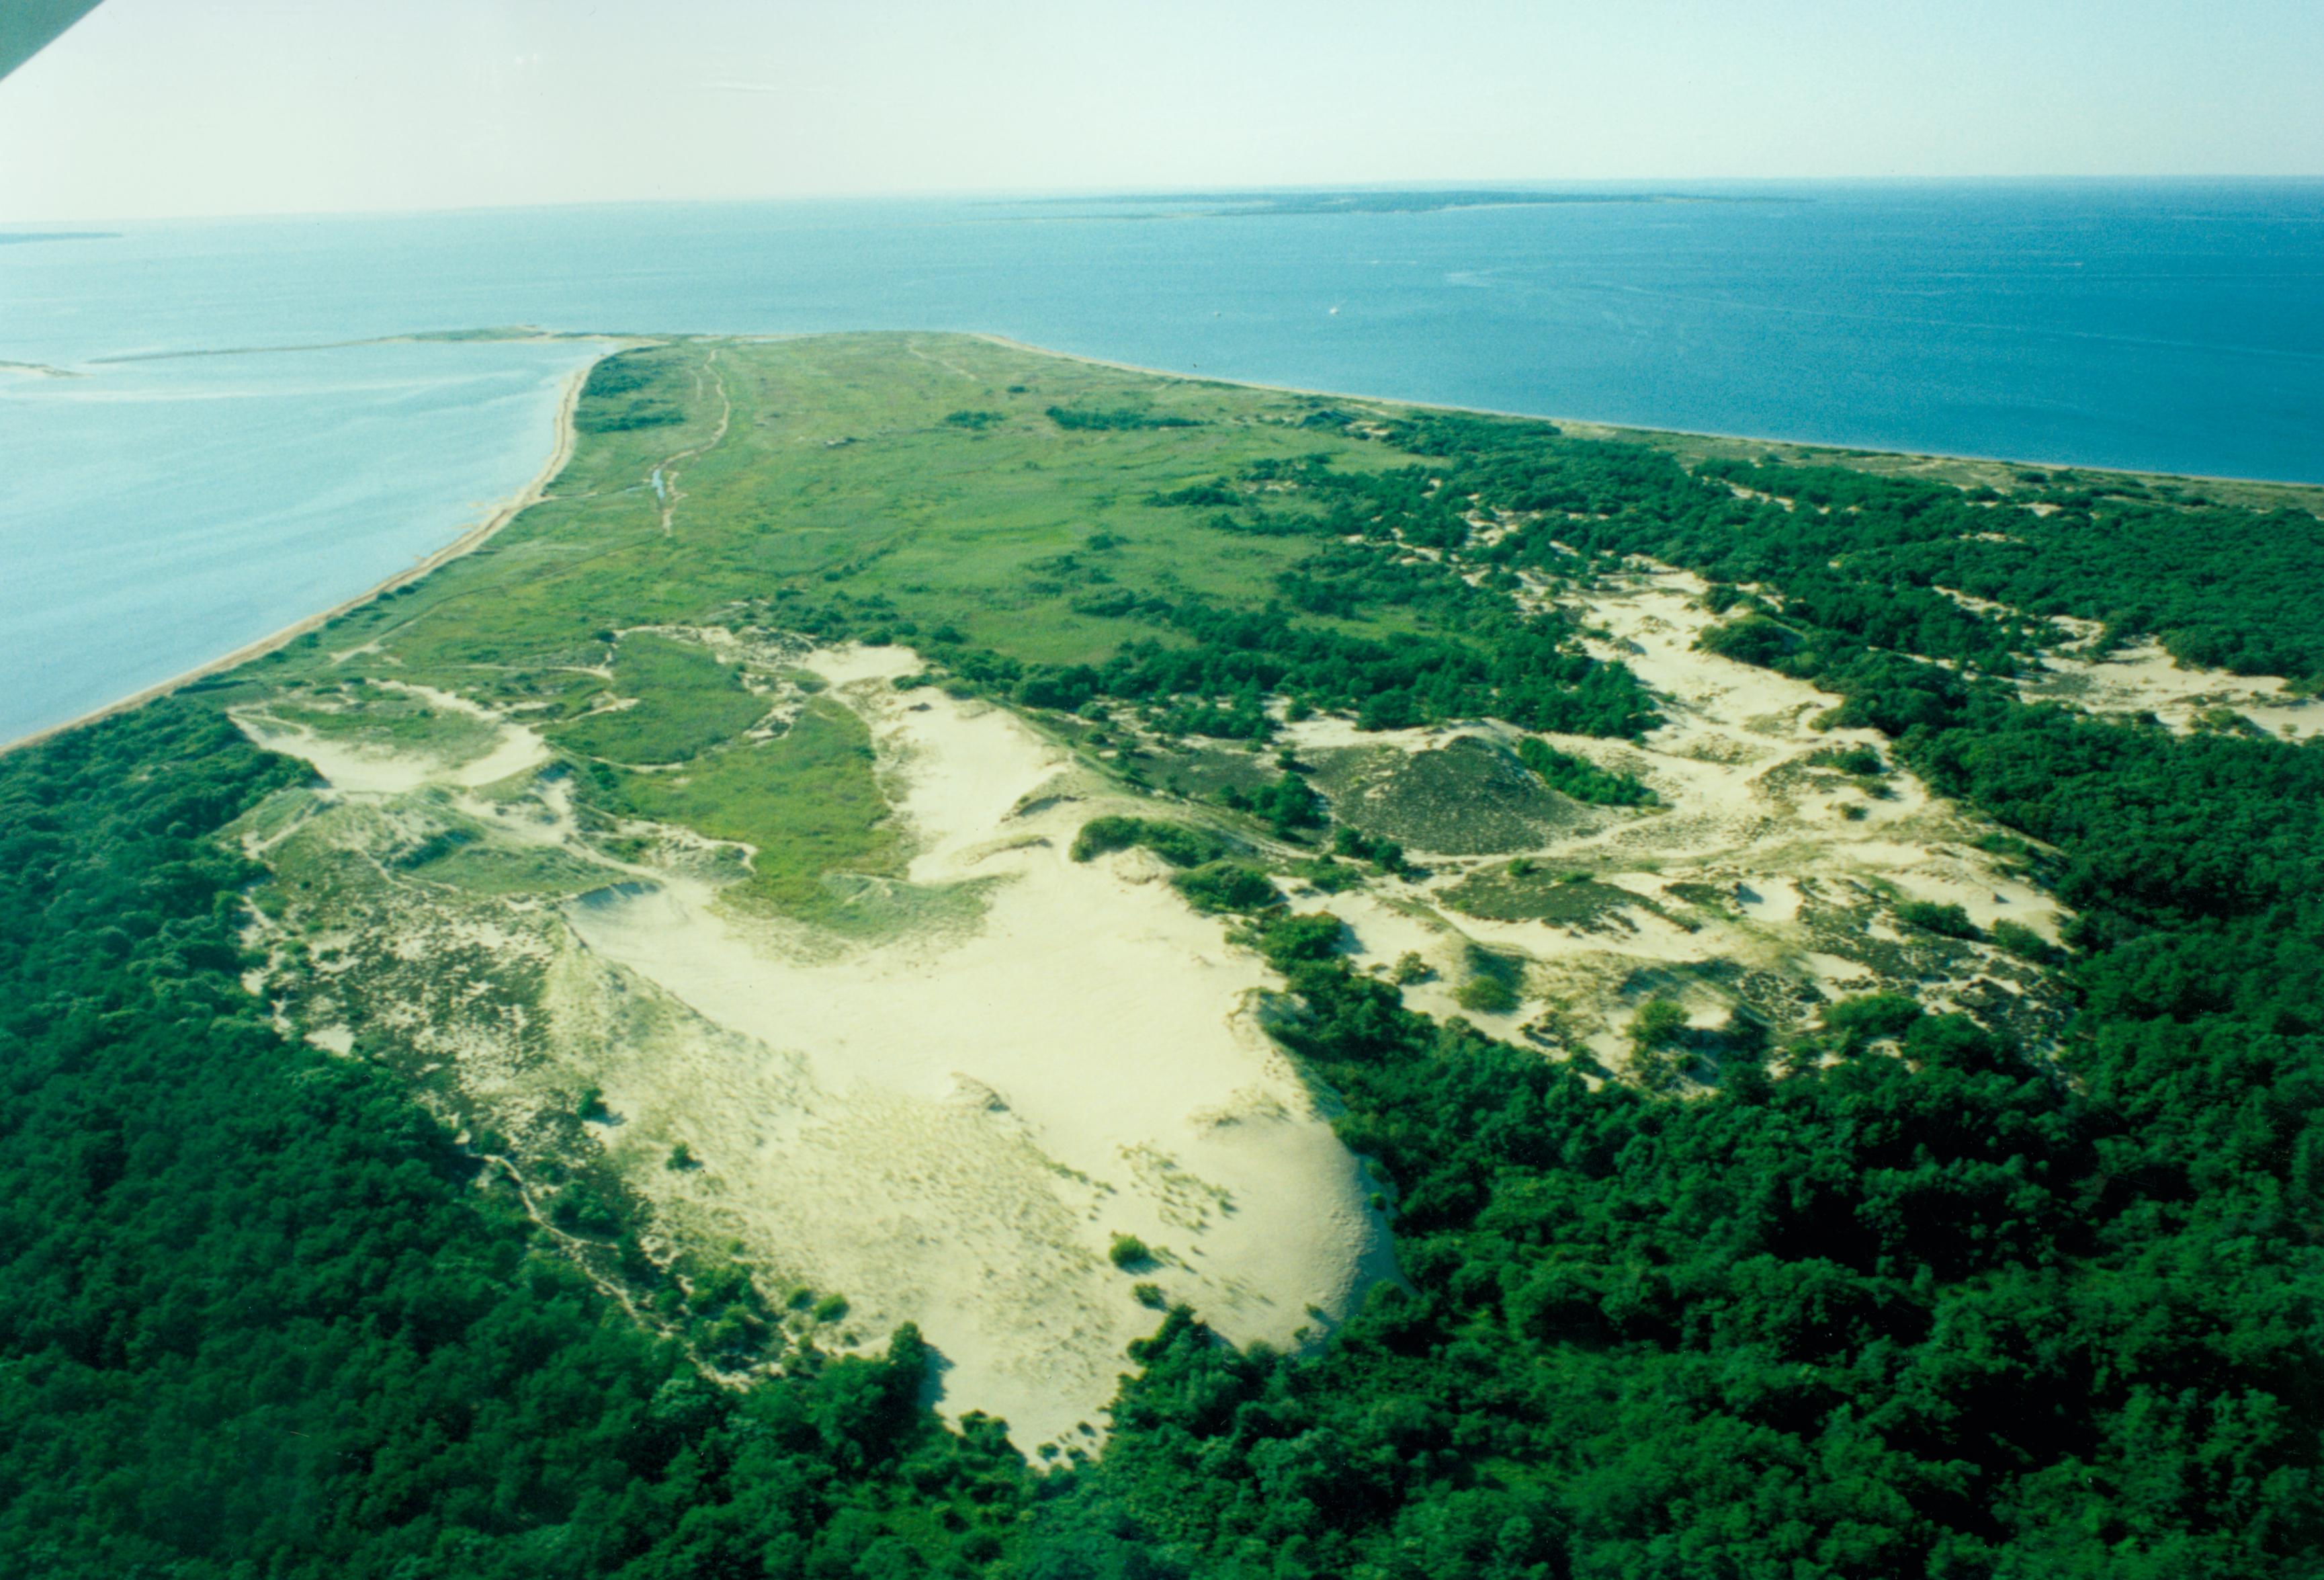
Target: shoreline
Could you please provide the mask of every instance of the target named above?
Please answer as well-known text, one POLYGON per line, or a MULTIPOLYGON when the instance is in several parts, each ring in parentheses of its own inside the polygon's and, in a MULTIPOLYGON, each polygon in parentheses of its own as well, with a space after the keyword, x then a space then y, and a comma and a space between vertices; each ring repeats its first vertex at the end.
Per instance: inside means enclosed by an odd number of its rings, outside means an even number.
MULTIPOLYGON (((679 333, 659 336, 536 331, 507 338, 598 339, 609 347, 570 374, 560 398, 551 455, 533 479, 455 540, 368 588, 324 610, 134 694, 0 744, 1 756, 135 707, 271 652, 376 598, 408 585, 479 548, 540 499, 570 459, 578 437, 575 422, 580 393, 591 371, 605 356, 639 345, 683 340, 761 342, 816 337, 816 332, 715 335, 679 333)), ((1786 446, 1795 449, 1889 457, 1906 461, 2024 467, 2058 473, 2294 491, 2314 496, 2307 507, 2324 517, 2324 484, 2200 474, 2147 471, 2013 457, 1875 448, 1766 436, 1640 427, 1591 419, 1406 399, 1193 373, 1040 346, 991 331, 824 331, 830 334, 954 334, 1026 354, 1160 378, 1425 411, 1467 413, 1591 429, 1609 436, 1786 446)), ((372 344, 433 337, 399 335, 343 344, 372 344)), ((175 356, 248 354, 243 352, 180 352, 161 355, 175 356)), ((322 347, 251 347, 252 352, 322 347)))
MULTIPOLYGON (((1798 449, 1892 457, 1905 460, 1997 465, 2076 474, 2324 493, 2324 479, 2301 481, 2217 474, 2184 473, 2006 456, 1914 450, 1776 436, 1649 427, 1567 414, 1543 413, 1316 388, 1194 373, 1054 349, 987 331, 959 331, 969 337, 1024 353, 1180 381, 1343 401, 1356 401, 1421 411, 1474 414, 1593 429, 1614 435, 1788 446, 1798 449)), ((737 336, 729 338, 790 338, 787 336, 737 336)))
POLYGON ((351 597, 208 661, 106 705, 0 744, 2 756, 134 708, 277 650, 360 606, 410 583, 476 550, 545 496, 547 490, 569 462, 577 440, 576 412, 583 387, 597 363, 622 347, 619 343, 568 374, 559 396, 550 454, 541 468, 521 490, 492 507, 484 516, 449 542, 351 597))

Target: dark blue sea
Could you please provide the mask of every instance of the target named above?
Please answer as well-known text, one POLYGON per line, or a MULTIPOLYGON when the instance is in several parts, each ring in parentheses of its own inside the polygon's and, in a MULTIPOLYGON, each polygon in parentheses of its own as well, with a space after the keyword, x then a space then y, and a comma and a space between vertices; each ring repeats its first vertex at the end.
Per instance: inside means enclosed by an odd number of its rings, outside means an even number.
POLYGON ((423 344, 250 354, 429 330, 525 323, 562 329, 765 332, 914 327, 990 331, 1068 352, 1231 378, 1556 416, 1840 444, 2196 474, 2324 482, 2324 182, 1731 184, 1570 189, 1587 201, 1414 210, 1146 199, 632 206, 422 216, 116 224, 93 237, 0 226, 0 360, 50 371, 0 370, 0 741, 57 722, 206 661, 358 591, 449 540, 540 467, 572 346, 423 344))

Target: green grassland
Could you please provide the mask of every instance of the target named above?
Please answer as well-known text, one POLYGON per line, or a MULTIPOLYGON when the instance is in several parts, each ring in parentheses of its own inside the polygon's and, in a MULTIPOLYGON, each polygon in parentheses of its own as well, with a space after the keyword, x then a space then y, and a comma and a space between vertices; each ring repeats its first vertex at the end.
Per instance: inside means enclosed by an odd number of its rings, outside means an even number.
POLYGON ((714 839, 737 841, 753 846, 752 872, 738 897, 792 914, 821 916, 827 912, 822 879, 835 872, 880 877, 901 872, 901 840, 888 824, 889 807, 872 775, 872 752, 862 719, 838 704, 816 699, 781 736, 722 752, 679 773, 627 773, 619 781, 619 804, 640 816, 691 828, 714 839))
POLYGON ((674 342, 622 354, 682 417, 675 423, 592 433, 545 501, 482 550, 406 594, 355 614, 323 639, 335 651, 382 637, 406 670, 541 698, 577 684, 549 672, 603 656, 593 633, 611 627, 708 625, 836 609, 866 633, 882 624, 901 637, 950 624, 975 645, 1028 662, 1094 662, 1129 637, 1170 637, 1143 621, 1077 613, 1088 588, 1112 584, 1194 594, 1231 605, 1262 603, 1275 574, 1313 551, 1310 542, 1272 538, 1223 542, 1148 497, 1260 463, 1321 452, 1358 469, 1396 459, 1344 436, 1297 427, 1307 408, 1296 397, 1138 375, 956 337, 835 337, 747 345, 674 342), (1047 407, 1132 403, 1186 418, 1190 427, 1066 431, 1047 415, 1047 407), (666 533, 650 479, 667 458, 707 445, 673 470, 679 496, 666 533), (945 421, 948 414, 973 409, 1000 420, 973 429, 945 421))
POLYGON ((420 752, 441 759, 456 760, 488 750, 496 735, 491 724, 475 716, 438 707, 417 698, 359 682, 304 702, 281 701, 269 710, 272 717, 330 740, 376 750, 420 752))
POLYGON ((613 661, 613 691, 633 705, 589 713, 556 730, 554 739, 571 752, 608 761, 632 764, 680 762, 742 732, 764 716, 767 704, 749 692, 735 668, 722 664, 704 648, 645 632, 621 638, 613 661))
MULTIPOLYGON (((1014 675, 1102 664, 1125 651, 1184 651, 1201 643, 1182 611, 1213 620, 1258 614, 1278 604, 1286 577, 1343 546, 1318 531, 1225 531, 1170 496, 1300 466, 1360 481, 1410 461, 1327 420, 1313 397, 1136 374, 956 336, 842 336, 761 342, 673 340, 633 346, 598 365, 581 405, 582 444, 544 499, 478 551, 216 685, 221 701, 281 709, 379 694, 374 679, 436 685, 532 724, 582 768, 579 793, 604 814, 662 819, 756 847, 740 901, 828 918, 828 875, 892 876, 902 860, 853 718, 837 707, 810 707, 773 740, 753 730, 773 705, 741 670, 683 633, 725 631, 745 643, 808 636, 909 642, 1005 695, 1014 675)), ((1470 642, 1463 622, 1392 596, 1301 615, 1284 631, 1363 642, 1470 642)), ((1321 518, 1296 489, 1260 495, 1295 522, 1321 518)), ((1222 728, 1259 723, 1246 680, 1240 714, 1222 728)), ((1407 567, 1403 573, 1456 584, 1449 570, 1407 567)), ((1383 564, 1398 552, 1389 541, 1364 551, 1383 564)), ((369 727, 355 708, 340 727, 369 727)))

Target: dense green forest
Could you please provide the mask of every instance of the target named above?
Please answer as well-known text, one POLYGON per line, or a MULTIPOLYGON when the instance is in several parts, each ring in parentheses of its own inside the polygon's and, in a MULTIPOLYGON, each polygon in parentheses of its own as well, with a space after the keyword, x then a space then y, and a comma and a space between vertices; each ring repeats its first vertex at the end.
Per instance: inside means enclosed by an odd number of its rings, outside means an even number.
POLYGON ((2120 479, 2098 488, 2029 482, 2009 494, 1830 467, 1710 462, 1691 473, 1667 455, 1641 445, 1564 439, 1545 426, 1449 414, 1416 418, 1397 427, 1397 443, 1461 462, 1449 493, 1477 495, 1499 509, 1545 513, 1552 522, 1495 547, 1491 559, 1522 564, 1551 536, 1583 552, 1645 553, 1733 583, 1769 582, 1803 619, 1881 646, 2007 670, 2011 656, 2055 635, 2045 623, 2059 614, 2102 622, 2116 639, 2152 635, 2181 661, 2248 673, 2324 679, 2324 592, 2312 571, 2324 554, 2324 522, 2310 511, 2218 506, 2194 491, 2120 479), (2006 605, 2027 618, 1981 618, 1932 589, 1942 588, 2006 605))
MULTIPOLYGON (((1932 784, 2061 849, 2056 886, 2074 908, 2080 1021, 2055 1070, 1966 1022, 1894 1000, 1833 1004, 1807 1048, 1769 1048, 1747 1025, 1723 1038, 1718 1095, 1678 1104, 1610 1086, 1411 1012, 1298 936, 1266 938, 1311 1012, 1286 1039, 1349 1104, 1342 1132, 1398 1185, 1398 1245, 1413 1290, 1383 1290, 1318 1363, 1226 1351, 1182 1311, 1144 1351, 1106 1460, 1042 1514, 1041 1530, 1095 1556, 1067 1574, 1539 1575, 2303 1575, 2324 1563, 2319 1159, 2324 1150, 2324 757, 2273 740, 2177 736, 2020 703, 1992 681, 2057 634, 2038 620, 1978 614, 1927 588, 1932 582, 2160 638, 2190 659, 2315 672, 2306 583, 2260 618, 2250 602, 2315 562, 2314 518, 2171 503, 2120 513, 2070 498, 1981 580, 1963 513, 1991 506, 1956 488, 1814 468, 1689 471, 1647 447, 1565 439, 1546 425, 1432 416, 1394 428, 1393 441, 1428 458, 1388 486, 1301 467, 1319 501, 1268 493, 1274 530, 1372 532, 1449 546, 1454 508, 1514 523, 1468 558, 1582 586, 1607 558, 1642 553, 1720 579, 1712 601, 1735 612, 1704 645, 1815 680, 1845 698, 1833 722, 1877 726, 1932 784), (2114 530, 2130 545, 2118 561, 2094 550, 2114 530)), ((1171 502, 1208 508, 1248 492, 1225 478, 1171 502)))
POLYGON ((651 393, 654 382, 633 363, 617 356, 602 359, 592 367, 584 387, 582 406, 576 416, 576 427, 584 433, 604 434, 669 426, 680 422, 684 416, 676 403, 651 393))
MULTIPOLYGON (((2052 847, 2080 1015, 2054 1064, 1896 998, 1839 1003, 1796 1043, 1738 1022, 1671 1049, 1717 1069, 1717 1091, 1681 1102, 1612 1084, 1416 1012, 1339 961, 1335 924, 1281 917, 1225 838, 1130 818, 1087 826, 1089 851, 1146 844, 1270 956, 1305 1006, 1284 1041, 1345 1104, 1339 1129, 1381 1178, 1409 1288, 1386 1287, 1314 1357, 1235 1352, 1181 1309, 1139 1350, 1101 1460, 1033 1473, 989 1421, 953 1433, 918 1405, 926 1354, 908 1329, 882 1359, 816 1357, 743 1388, 700 1373, 678 1330, 647 1332, 553 1246, 504 1181, 373 1066, 286 1039, 239 983, 245 864, 213 836, 302 768, 256 751, 198 694, 162 702, 0 758, 0 1549, 5 1572, 70 1576, 1019 1575, 1050 1580, 1229 1576, 1524 1580, 2304 1576, 2323 1571, 2324 754, 2267 739, 2172 734, 2020 703, 1999 682, 2072 614, 2233 668, 2324 674, 2314 517, 2036 482, 2009 498, 1821 467, 1684 466, 1649 445, 1575 439, 1547 425, 1432 414, 1388 424, 1379 470, 1282 462, 1160 495, 1188 532, 1317 539, 1258 612, 1091 579, 1077 597, 1161 628, 1094 664, 1018 663, 937 629, 918 638, 962 679, 1038 709, 1128 699, 1175 729, 1263 736, 1270 696, 1387 725, 1486 714, 1536 728, 1636 736, 1656 721, 1634 676, 1582 653, 1567 615, 1510 612, 1517 574, 1581 587, 1614 556, 1646 553, 1714 579, 1719 651, 1816 680, 1931 784, 2052 847), (2024 618, 1973 614, 1935 586, 2012 604, 2024 618), (1335 627, 1358 610, 1404 622, 1388 638, 1335 627), (1484 568, 1475 583, 1423 550, 1484 568)), ((1635 784, 1556 753, 1528 761, 1570 791, 1621 805, 1635 784)), ((642 383, 592 386, 614 428, 666 422, 642 383)), ((875 635, 881 611, 834 597, 795 624, 875 635)), ((1288 773, 1259 810, 1286 831, 1316 818, 1288 773)))
POLYGON ((0 1573, 46 1577, 458 1576, 962 1574, 1005 1551, 1028 1474, 995 1425, 951 1434, 918 1407, 925 1350, 907 1329, 881 1360, 843 1359, 740 1392, 704 1380, 674 1342, 644 1333, 540 1238, 517 1201, 379 1068, 284 1039, 239 984, 242 891, 256 872, 209 836, 272 787, 306 777, 303 765, 258 753, 217 713, 171 699, 0 759, 0 1573))

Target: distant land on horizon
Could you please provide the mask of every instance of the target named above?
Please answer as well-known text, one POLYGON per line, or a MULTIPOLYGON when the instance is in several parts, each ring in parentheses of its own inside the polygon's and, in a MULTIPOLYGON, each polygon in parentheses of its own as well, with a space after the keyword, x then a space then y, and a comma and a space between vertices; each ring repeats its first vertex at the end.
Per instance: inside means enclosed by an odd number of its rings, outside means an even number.
POLYGON ((1683 190, 1554 190, 1522 186, 1504 188, 1265 189, 1112 194, 1086 198, 1059 196, 1019 200, 1062 205, 1079 202, 1127 207, 1140 205, 1213 205, 1211 212, 1222 217, 1330 216, 1361 214, 1425 214, 1468 208, 1674 202, 1787 202, 1803 199, 1774 195, 1690 193, 1683 190))

